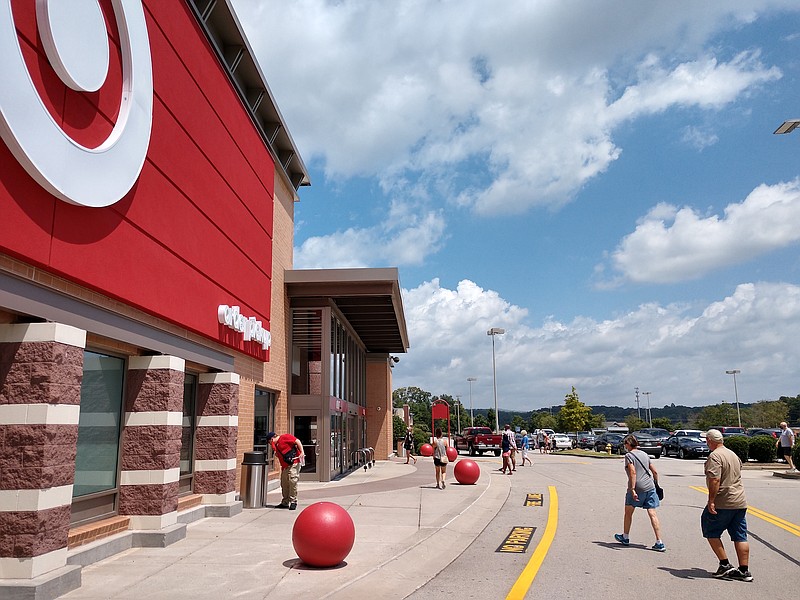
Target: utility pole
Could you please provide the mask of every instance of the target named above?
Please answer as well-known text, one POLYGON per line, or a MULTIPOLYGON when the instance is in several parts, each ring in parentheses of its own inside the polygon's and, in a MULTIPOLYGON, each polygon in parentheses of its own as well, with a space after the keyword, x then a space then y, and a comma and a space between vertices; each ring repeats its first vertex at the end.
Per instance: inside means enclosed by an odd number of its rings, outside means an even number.
POLYGON ((635 386, 635 394, 637 411, 638 419, 641 420, 641 414, 639 398, 639 388, 635 386))

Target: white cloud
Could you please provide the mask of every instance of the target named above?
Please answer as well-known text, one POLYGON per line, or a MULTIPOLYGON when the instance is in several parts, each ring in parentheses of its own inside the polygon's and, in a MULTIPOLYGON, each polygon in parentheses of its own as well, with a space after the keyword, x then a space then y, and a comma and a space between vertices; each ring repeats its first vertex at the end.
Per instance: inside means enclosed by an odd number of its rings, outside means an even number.
POLYGON ((692 126, 687 126, 683 128, 681 140, 700 151, 715 144, 719 141, 719 138, 713 130, 707 128, 703 128, 692 126))
POLYGON ((616 318, 600 321, 582 317, 566 323, 548 317, 539 326, 529 326, 527 310, 510 304, 492 290, 485 290, 469 280, 461 281, 455 290, 443 289, 437 279, 403 293, 412 348, 394 370, 394 386, 415 385, 436 394, 462 395, 462 402, 468 403, 468 377, 479 378, 473 385, 474 407, 492 407, 491 342, 485 331, 494 326, 506 328, 506 334, 496 338, 498 405, 505 409, 526 410, 563 403, 564 396, 575 384, 584 403, 633 406, 633 387, 650 390, 652 407, 668 404, 703 405, 731 400, 732 390, 725 369, 740 368, 739 393, 742 403, 797 394, 796 366, 800 361, 800 348, 795 342, 800 334, 800 287, 788 284, 742 284, 729 296, 705 306, 646 304, 616 318))
POLYGON ((639 222, 635 230, 624 238, 612 255, 613 266, 624 277, 635 282, 668 283, 699 278, 713 270, 746 262, 774 250, 795 244, 800 240, 800 180, 770 186, 762 185, 753 190, 741 203, 727 205, 721 218, 717 215, 703 216, 690 207, 677 208, 666 204, 659 204, 639 222))
POLYGON ((535 206, 557 207, 571 200, 586 182, 606 170, 621 153, 613 140, 614 128, 636 118, 680 106, 716 110, 755 88, 780 76, 779 70, 761 63, 758 51, 745 52, 728 59, 710 54, 702 47, 710 35, 733 22, 747 23, 769 3, 753 0, 729 7, 724 3, 590 3, 577 11, 568 3, 504 2, 487 11, 480 2, 384 2, 304 0, 293 2, 236 0, 236 6, 289 126, 306 160, 321 159, 329 177, 372 176, 392 188, 395 180, 422 180, 434 191, 444 186, 444 196, 484 214, 521 212, 535 206), (667 65, 662 56, 682 56, 667 65), (476 178, 477 165, 486 172, 476 178))
POLYGON ((445 221, 440 212, 430 212, 419 215, 407 206, 395 202, 385 222, 372 227, 348 229, 328 235, 308 238, 294 252, 294 268, 350 268, 384 266, 406 266, 419 264, 431 253, 437 251, 444 237, 445 221))

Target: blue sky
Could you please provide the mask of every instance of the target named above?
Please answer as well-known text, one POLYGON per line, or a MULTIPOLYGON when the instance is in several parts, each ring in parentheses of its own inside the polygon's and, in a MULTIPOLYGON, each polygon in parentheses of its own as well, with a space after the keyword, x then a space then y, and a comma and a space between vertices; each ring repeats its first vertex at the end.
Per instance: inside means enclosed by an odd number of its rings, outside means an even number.
POLYGON ((796 1, 740 0, 736 2, 510 1, 491 7, 477 1, 322 1, 234 0, 234 5, 313 180, 296 205, 295 268, 399 267, 411 347, 394 369, 394 388, 410 385, 469 401, 468 377, 477 377, 471 391, 475 408, 493 405, 490 326, 507 329, 496 341, 498 405, 503 409, 529 410, 561 403, 574 384, 584 403, 634 406, 634 388, 649 392, 652 405, 703 405, 734 400, 733 380, 724 370, 736 369, 740 402, 756 402, 799 393, 800 337, 800 131, 782 137, 771 134, 783 120, 800 117, 800 7, 796 1))

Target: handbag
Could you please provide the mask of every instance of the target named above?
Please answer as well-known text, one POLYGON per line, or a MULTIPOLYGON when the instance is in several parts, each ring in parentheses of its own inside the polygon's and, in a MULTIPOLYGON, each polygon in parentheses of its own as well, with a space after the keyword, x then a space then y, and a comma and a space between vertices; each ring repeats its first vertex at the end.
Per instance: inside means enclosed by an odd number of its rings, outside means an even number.
POLYGON ((296 447, 292 445, 292 448, 286 452, 281 454, 283 459, 286 464, 291 465, 296 457, 298 456, 298 452, 296 447))
POLYGON ((437 445, 435 454, 439 455, 435 457, 443 464, 449 463, 446 451, 442 452, 441 448, 442 448, 441 442, 437 440, 437 445))
POLYGON ((642 462, 635 454, 631 453, 633 457, 639 462, 654 482, 655 489, 657 496, 659 500, 663 500, 664 496, 664 492, 658 483, 652 475, 652 474, 642 462))

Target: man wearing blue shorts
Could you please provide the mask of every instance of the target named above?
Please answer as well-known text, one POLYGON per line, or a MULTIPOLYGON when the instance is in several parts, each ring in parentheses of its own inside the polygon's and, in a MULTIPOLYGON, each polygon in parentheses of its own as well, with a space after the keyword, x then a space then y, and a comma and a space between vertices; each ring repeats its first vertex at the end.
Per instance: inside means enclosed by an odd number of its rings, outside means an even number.
POLYGON ((741 477, 741 461, 736 454, 724 446, 722 433, 715 429, 711 429, 706 434, 706 441, 711 451, 704 467, 708 492, 708 500, 701 517, 701 526, 703 535, 708 541, 719 561, 719 566, 713 577, 749 582, 754 579, 748 569, 749 557, 749 544, 747 540, 747 525, 746 521, 747 503, 741 477), (726 530, 733 541, 739 564, 738 570, 729 561, 720 536, 726 530))

